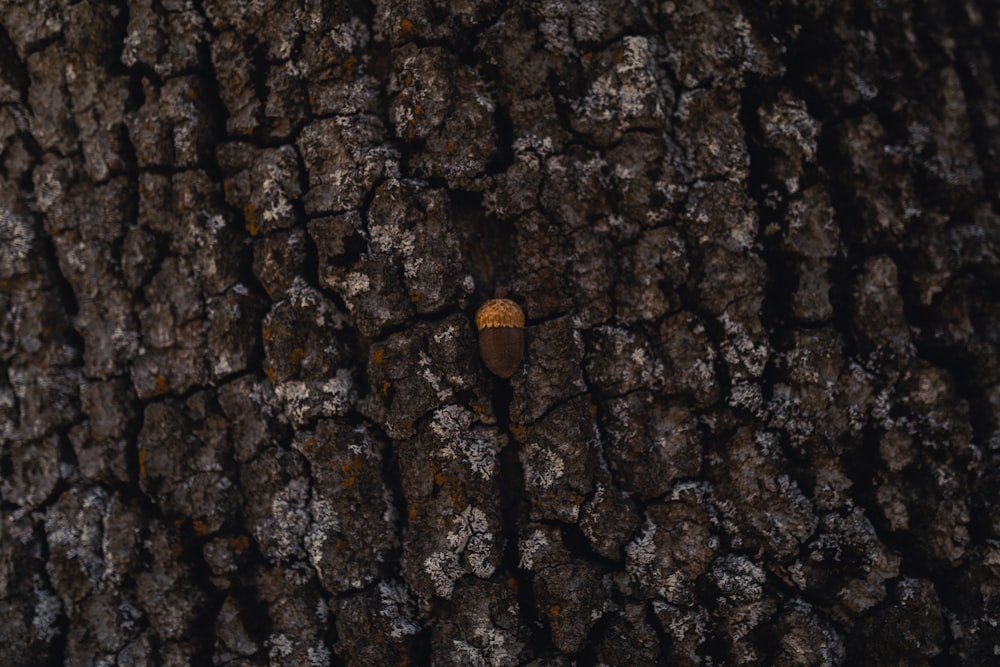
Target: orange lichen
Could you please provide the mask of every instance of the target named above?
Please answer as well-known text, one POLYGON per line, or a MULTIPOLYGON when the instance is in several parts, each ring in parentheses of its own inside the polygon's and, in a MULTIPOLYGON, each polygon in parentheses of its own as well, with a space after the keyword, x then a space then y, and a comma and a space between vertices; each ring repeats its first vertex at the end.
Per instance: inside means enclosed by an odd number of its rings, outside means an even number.
POLYGON ((464 487, 460 481, 456 479, 452 479, 450 486, 450 492, 449 496, 453 506, 458 513, 469 503, 464 491, 464 487))
POLYGON ((230 540, 230 547, 236 551, 240 552, 246 550, 250 545, 250 538, 245 535, 240 535, 235 537, 230 540))
POLYGON ((244 215, 244 217, 248 226, 253 224, 256 219, 256 208, 252 202, 249 202, 244 205, 242 210, 244 215))

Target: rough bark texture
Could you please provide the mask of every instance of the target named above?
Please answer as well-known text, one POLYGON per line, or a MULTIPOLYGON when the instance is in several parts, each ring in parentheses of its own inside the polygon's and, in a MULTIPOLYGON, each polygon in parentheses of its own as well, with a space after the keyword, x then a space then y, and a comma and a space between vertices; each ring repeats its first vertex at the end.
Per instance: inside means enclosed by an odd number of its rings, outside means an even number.
POLYGON ((1000 647, 1000 126, 1000 16, 995 2, 842 2, 431 0, 324 2, 317 0, 0 0, 0 664, 626 665, 987 665, 1000 647), (488 374, 478 357, 472 314, 501 286, 527 313, 525 361, 508 382, 488 374))

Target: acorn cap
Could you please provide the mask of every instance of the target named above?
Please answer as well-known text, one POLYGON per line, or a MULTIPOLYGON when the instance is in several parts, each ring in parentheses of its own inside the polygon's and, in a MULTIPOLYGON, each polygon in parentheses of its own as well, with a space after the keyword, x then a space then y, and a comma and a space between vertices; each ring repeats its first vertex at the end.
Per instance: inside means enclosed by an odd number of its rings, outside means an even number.
POLYGON ((496 298, 487 301, 477 311, 475 319, 477 330, 504 327, 523 329, 525 322, 524 313, 517 303, 509 299, 503 298, 496 298))

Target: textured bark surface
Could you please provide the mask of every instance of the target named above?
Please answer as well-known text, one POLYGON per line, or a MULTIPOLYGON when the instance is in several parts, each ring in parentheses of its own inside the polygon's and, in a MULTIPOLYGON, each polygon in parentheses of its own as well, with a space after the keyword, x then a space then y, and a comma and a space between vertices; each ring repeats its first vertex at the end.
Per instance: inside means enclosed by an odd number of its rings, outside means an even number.
POLYGON ((0 1, 0 664, 624 665, 983 665, 995 660, 1000 640, 1000 86, 1000 16, 995 2, 743 2, 408 0, 374 3, 266 0, 0 1), (524 362, 507 382, 481 365, 472 316, 502 286, 527 314, 524 362))

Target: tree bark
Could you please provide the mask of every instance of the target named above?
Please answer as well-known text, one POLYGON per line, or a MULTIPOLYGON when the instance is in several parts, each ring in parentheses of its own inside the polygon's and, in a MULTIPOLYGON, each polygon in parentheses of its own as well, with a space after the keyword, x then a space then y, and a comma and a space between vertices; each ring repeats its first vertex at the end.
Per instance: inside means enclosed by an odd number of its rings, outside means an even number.
POLYGON ((629 665, 983 665, 995 660, 1000 602, 1000 159, 1000 15, 996 4, 582 0, 578 3, 418 0, 367 2, 192 0, 0 0, 0 664, 629 665), (499 289, 525 312, 523 361, 508 380, 492 375, 480 360, 473 315, 499 289))

